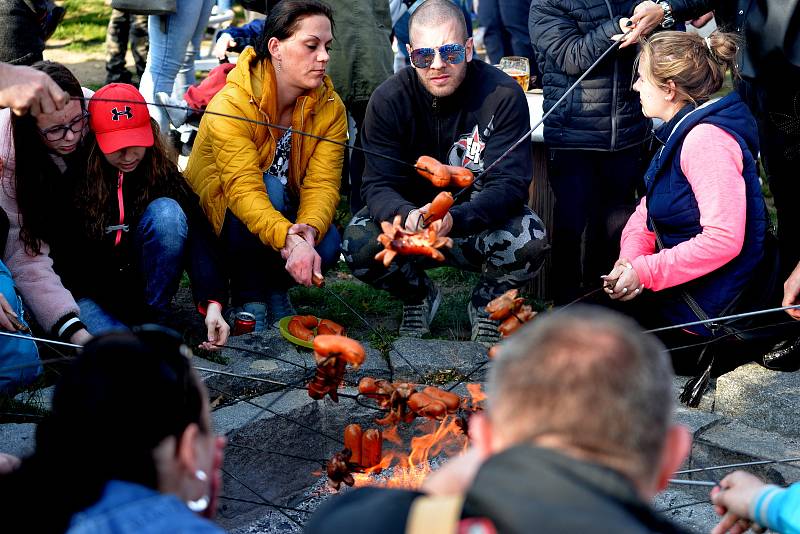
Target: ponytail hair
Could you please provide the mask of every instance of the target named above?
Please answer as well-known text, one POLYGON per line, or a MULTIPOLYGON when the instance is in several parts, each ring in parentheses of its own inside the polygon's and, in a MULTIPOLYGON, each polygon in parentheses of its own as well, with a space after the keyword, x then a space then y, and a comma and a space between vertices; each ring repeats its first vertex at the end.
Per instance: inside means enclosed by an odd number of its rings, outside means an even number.
POLYGON ((667 87, 669 80, 675 84, 675 90, 680 99, 691 102, 695 106, 707 100, 722 87, 726 71, 731 71, 733 76, 739 77, 739 70, 736 60, 741 38, 736 34, 723 32, 716 30, 708 37, 704 38, 696 34, 673 31, 660 32, 643 41, 637 61, 645 64, 644 74, 650 81, 663 88, 667 87))

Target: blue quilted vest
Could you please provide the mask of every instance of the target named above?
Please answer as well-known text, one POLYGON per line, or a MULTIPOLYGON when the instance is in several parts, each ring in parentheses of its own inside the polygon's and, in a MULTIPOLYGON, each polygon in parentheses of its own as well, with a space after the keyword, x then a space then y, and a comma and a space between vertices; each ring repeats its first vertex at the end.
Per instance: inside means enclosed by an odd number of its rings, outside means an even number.
MULTIPOLYGON (((746 231, 742 249, 738 256, 725 265, 706 275, 685 284, 659 292, 659 297, 663 297, 662 314, 671 325, 700 319, 681 292, 686 292, 710 319, 731 312, 732 306, 747 284, 764 256, 765 237, 769 227, 769 220, 759 181, 755 157, 758 153, 758 137, 755 119, 736 92, 716 101, 709 102, 697 108, 688 106, 655 133, 662 142, 667 135, 664 147, 654 156, 645 176, 647 203, 649 217, 648 226, 652 231, 654 222, 664 248, 671 248, 701 233, 700 214, 692 189, 680 166, 681 149, 685 137, 692 128, 701 123, 712 124, 721 128, 734 137, 740 146, 743 154, 743 176, 746 187, 746 231)), ((695 327, 690 330, 703 335, 714 334, 710 329, 695 327)))

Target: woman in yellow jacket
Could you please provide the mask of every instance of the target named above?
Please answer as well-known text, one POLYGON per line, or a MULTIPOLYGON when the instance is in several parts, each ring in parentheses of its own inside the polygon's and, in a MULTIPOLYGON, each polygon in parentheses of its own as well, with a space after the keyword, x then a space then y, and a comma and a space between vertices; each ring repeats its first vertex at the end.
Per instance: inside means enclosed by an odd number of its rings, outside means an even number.
POLYGON ((220 235, 229 262, 232 304, 256 315, 256 330, 293 312, 286 290, 294 283, 310 286, 313 276, 321 276, 323 268, 335 262, 339 254, 340 237, 332 222, 337 207, 344 147, 291 132, 302 131, 342 142, 346 141, 347 125, 344 105, 325 74, 332 38, 333 22, 331 8, 316 0, 281 0, 270 13, 255 49, 249 47, 240 55, 236 68, 229 73, 226 86, 213 98, 207 110, 280 125, 289 131, 210 114, 203 117, 185 174, 216 232, 220 235))

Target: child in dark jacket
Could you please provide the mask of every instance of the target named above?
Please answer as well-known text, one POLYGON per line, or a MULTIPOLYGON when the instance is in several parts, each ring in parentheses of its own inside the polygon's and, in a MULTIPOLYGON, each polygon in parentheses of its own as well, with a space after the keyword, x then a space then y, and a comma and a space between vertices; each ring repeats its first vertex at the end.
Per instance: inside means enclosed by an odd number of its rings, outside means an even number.
POLYGON ((88 142, 88 165, 85 174, 76 178, 72 193, 74 201, 65 210, 63 227, 54 230, 50 242, 56 270, 79 304, 82 319, 91 333, 96 334, 139 322, 164 322, 168 320, 170 303, 177 290, 186 259, 196 302, 208 328, 208 340, 202 347, 211 349, 226 342, 229 327, 222 317, 222 303, 226 301, 224 279, 219 273, 214 237, 194 195, 167 154, 141 95, 132 85, 112 84, 99 90, 89 103, 90 125, 96 137, 88 142))

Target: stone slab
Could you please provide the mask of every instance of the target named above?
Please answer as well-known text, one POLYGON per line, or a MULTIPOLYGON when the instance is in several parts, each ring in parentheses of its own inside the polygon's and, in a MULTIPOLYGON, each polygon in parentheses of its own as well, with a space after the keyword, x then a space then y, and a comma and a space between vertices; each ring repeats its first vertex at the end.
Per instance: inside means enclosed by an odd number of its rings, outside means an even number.
POLYGON ((687 427, 695 437, 722 419, 722 416, 697 409, 690 408, 683 406, 678 406, 675 411, 675 421, 687 427))
MULTIPOLYGON (((693 467, 705 467, 735 463, 764 460, 775 460, 800 457, 800 440, 775 433, 751 427, 736 421, 723 419, 702 432, 696 439, 692 454, 693 458, 693 467)), ((785 485, 800 480, 800 462, 796 463, 774 464, 742 468, 776 484, 785 485)), ((706 479, 718 480, 733 470, 731 468, 705 473, 706 479)))
MULTIPOLYGON (((396 375, 412 379, 416 376, 423 375, 443 370, 454 370, 465 373, 473 369, 479 364, 487 361, 487 348, 478 343, 471 342, 425 339, 402 337, 395 341, 394 346, 407 361, 405 361, 394 351, 390 352, 396 375)), ((470 381, 477 381, 482 378, 488 366, 484 366, 470 381)))
POLYGON ((800 419, 796 415, 798 394, 800 396, 800 373, 787 373, 768 370, 756 364, 748 364, 719 377, 717 381, 717 390, 714 411, 728 417, 740 420, 750 426, 790 436, 800 437, 800 419))
POLYGON ((19 457, 23 457, 33 453, 35 446, 35 435, 36 425, 32 423, 23 423, 21 424, 11 423, 0 425, 0 452, 11 454, 19 457))
POLYGON ((687 491, 684 487, 670 486, 667 490, 658 495, 653 501, 653 505, 664 517, 694 533, 701 534, 707 534, 717 523, 719 518, 715 513, 708 497, 710 488, 704 488, 700 491, 687 491))

